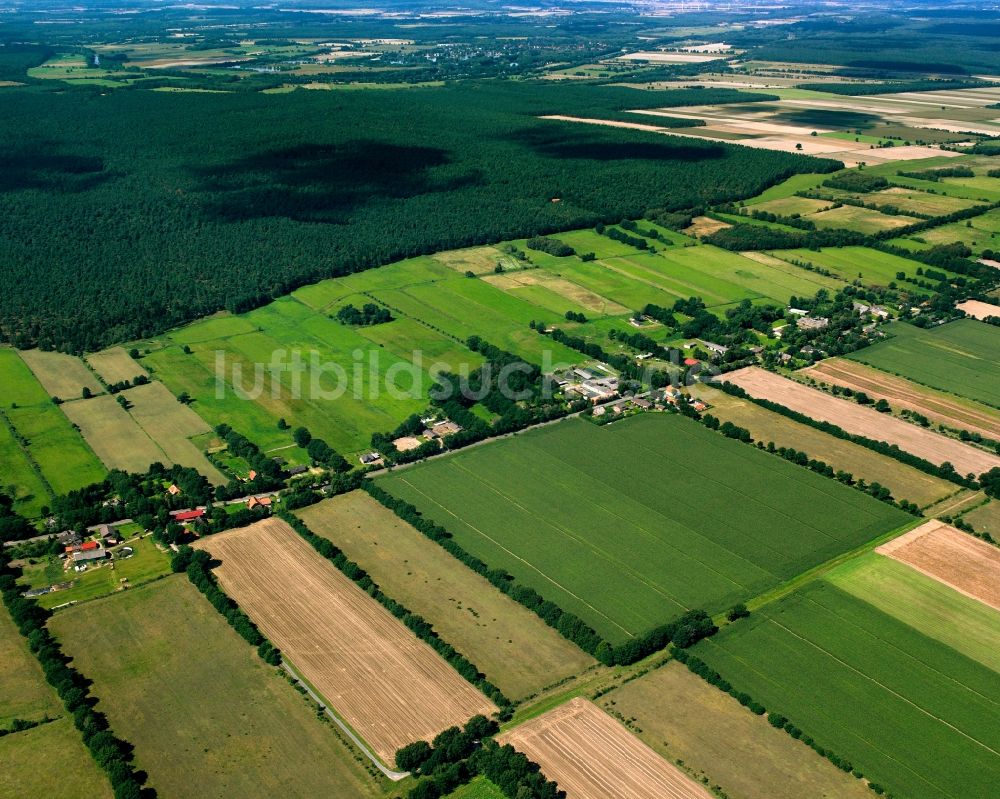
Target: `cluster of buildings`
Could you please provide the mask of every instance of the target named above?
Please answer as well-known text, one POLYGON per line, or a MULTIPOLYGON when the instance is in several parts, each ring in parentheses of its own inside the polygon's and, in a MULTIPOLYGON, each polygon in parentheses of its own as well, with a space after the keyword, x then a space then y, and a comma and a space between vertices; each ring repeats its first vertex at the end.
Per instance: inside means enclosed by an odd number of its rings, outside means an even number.
POLYGON ((609 372, 600 375, 591 369, 578 367, 560 376, 553 376, 556 385, 568 395, 575 395, 587 400, 594 404, 606 402, 617 397, 619 393, 619 378, 609 372))
MULTIPOLYGON (((435 417, 429 417, 420 420, 427 426, 418 436, 405 436, 395 439, 393 443, 397 451, 403 452, 415 449, 428 441, 436 440, 440 442, 446 437, 462 430, 461 426, 450 420, 439 420, 435 417)), ((381 456, 376 452, 370 452, 361 456, 362 464, 370 466, 381 465, 382 461, 381 456)))

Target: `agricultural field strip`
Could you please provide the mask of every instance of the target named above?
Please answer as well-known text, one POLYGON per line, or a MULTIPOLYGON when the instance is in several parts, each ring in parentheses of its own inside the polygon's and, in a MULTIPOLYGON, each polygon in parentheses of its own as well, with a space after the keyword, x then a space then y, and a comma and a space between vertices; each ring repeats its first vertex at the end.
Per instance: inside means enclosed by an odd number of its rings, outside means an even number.
POLYGON ((200 545, 223 562, 215 571, 221 586, 232 596, 333 708, 358 732, 385 763, 392 764, 397 749, 420 738, 429 739, 445 728, 462 723, 477 713, 490 714, 497 708, 384 608, 318 554, 285 523, 274 519, 208 538, 200 545))
MULTIPOLYGON (((825 719, 826 723, 840 730, 846 737, 858 740, 936 790, 941 790, 940 786, 936 785, 911 767, 907 762, 859 732, 855 726, 847 726, 824 708, 823 703, 813 703, 812 710, 825 719)), ((773 686, 779 696, 784 694, 788 687, 786 683, 774 676, 758 662, 722 649, 718 643, 710 638, 702 644, 710 649, 718 649, 726 657, 739 664, 762 681, 773 686)), ((795 639, 805 641, 812 648, 829 656, 832 660, 845 666, 853 673, 860 674, 868 682, 886 690, 895 696, 899 696, 876 680, 860 672, 806 639, 794 634, 795 639)), ((913 706, 917 711, 936 722, 941 721, 938 717, 908 700, 907 704, 913 706)), ((790 663, 799 652, 779 641, 790 663)), ((774 627, 785 632, 789 632, 786 626, 775 623, 774 627)), ((974 742, 988 751, 994 751, 973 738, 974 742)), ((767 617, 765 623, 771 623, 771 618, 767 617)), ((727 676, 723 667, 723 677, 727 676)), ((948 794, 958 799, 962 797, 948 794)), ((873 635, 869 630, 864 632, 873 635)), ((944 721, 947 726, 953 726, 944 721)), ((773 640, 770 645, 775 646, 773 640)), ((778 712, 784 709, 779 707, 778 712)))
POLYGON ((576 698, 545 714, 501 735, 498 741, 510 744, 538 762, 548 777, 555 780, 573 799, 708 799, 710 794, 672 764, 665 760, 618 722, 587 700, 576 698))
POLYGON ((726 375, 726 379, 754 396, 772 401, 821 421, 826 421, 837 425, 849 432, 896 445, 912 454, 939 465, 948 460, 960 474, 981 474, 1000 464, 1000 457, 947 437, 933 431, 857 404, 852 401, 828 395, 821 391, 757 367, 746 367, 726 375))
POLYGON ((538 568, 529 561, 503 545, 502 543, 471 523, 463 519, 451 510, 410 482, 405 477, 400 479, 414 491, 424 497, 443 511, 474 531, 503 551, 537 573, 544 579, 571 596, 605 619, 630 637, 634 636, 634 633, 616 622, 609 616, 556 580, 538 568))
MULTIPOLYGON (((751 585, 780 582, 783 575, 743 557, 725 545, 711 540, 672 517, 669 523, 708 547, 715 561, 728 562, 735 575, 741 575, 748 581, 743 583, 721 573, 703 560, 709 554, 702 552, 702 557, 698 557, 668 541, 658 538, 644 525, 637 523, 636 518, 648 518, 651 512, 664 518, 659 511, 631 496, 630 509, 634 512, 631 519, 612 511, 580 489, 580 481, 591 482, 594 496, 600 497, 600 485, 584 472, 573 473, 571 459, 564 460, 533 446, 532 455, 528 462, 504 463, 492 472, 486 470, 481 476, 470 472, 462 465, 463 479, 471 476, 478 489, 486 488, 502 498, 510 498, 486 482, 495 474, 497 481, 502 480, 502 470, 514 468, 525 471, 527 479, 534 485, 543 485, 547 494, 554 489, 564 489, 577 505, 589 505, 594 512, 607 515, 632 524, 641 537, 656 544, 658 549, 665 548, 691 563, 722 579, 725 584, 748 590, 751 585), (562 473, 566 475, 561 481, 558 476, 562 473)), ((435 499, 404 476, 407 486, 479 535, 540 575, 547 581, 565 591, 563 584, 537 566, 498 542, 486 532, 476 527, 435 499)), ((721 516, 714 514, 718 524, 727 529, 731 537, 738 541, 753 541, 759 545, 757 549, 769 550, 779 556, 783 554, 775 545, 768 543, 766 536, 749 533, 744 527, 738 531, 721 516)), ((762 506, 761 513, 768 517, 783 516, 794 521, 798 521, 782 507, 763 502, 757 496, 723 485, 723 491, 733 490, 749 503, 762 506)), ((817 481, 808 481, 806 476, 787 470, 786 477, 797 482, 808 482, 810 489, 828 497, 844 510, 844 496, 838 497, 833 489, 817 481)), ((564 528, 553 524, 550 518, 541 519, 538 514, 532 514, 521 502, 513 502, 514 506, 525 511, 532 524, 544 525, 556 531, 557 535, 573 540, 577 544, 582 543, 564 528)), ((648 449, 653 456, 667 461, 666 467, 675 466, 679 469, 691 467, 680 457, 673 464, 669 453, 648 449)), ((798 522, 835 545, 846 543, 815 525, 803 521, 798 522)), ((685 500, 677 497, 673 503, 686 505, 689 513, 696 512, 703 517, 705 511, 697 499, 685 500)), ((620 560, 596 545, 584 543, 591 552, 617 564, 620 560)), ((647 578, 635 578, 634 569, 627 569, 630 576, 642 585, 649 586, 647 578)), ((633 441, 633 447, 643 448, 642 441, 633 441)), ((715 479, 707 476, 705 481, 716 483, 715 479)), ((583 602, 587 607, 594 608, 589 602, 583 602)), ((662 596, 671 594, 656 590, 662 596)), ((571 596, 578 598, 575 593, 568 591, 571 596)), ((607 618, 607 614, 600 612, 601 616, 607 618)), ((616 628, 624 626, 615 622, 616 628)), ((722 590, 720 583, 715 590, 722 590)), ((458 487, 452 484, 452 491, 458 487)))
MULTIPOLYGON (((795 638, 802 641, 856 674, 865 680, 872 683, 915 708, 925 715, 946 726, 1000 758, 1000 752, 988 744, 969 734, 884 683, 865 673, 822 646, 796 632, 773 618, 768 618, 768 623, 773 624, 795 638)), ((949 675, 938 670, 931 669, 937 674, 960 689, 983 699, 997 707, 996 713, 1000 713, 1000 702, 968 686, 949 675)), ((835 613, 840 618, 862 630, 861 625, 856 625, 853 620, 835 613)), ((908 657, 913 657, 886 641, 885 643, 908 657)), ((811 604, 813 599, 807 599, 811 604)))
POLYGON ((803 370, 800 374, 815 377, 819 380, 863 391, 876 399, 883 398, 893 404, 939 418, 953 426, 979 432, 984 435, 995 439, 1000 438, 1000 412, 969 400, 954 397, 858 362, 829 358, 803 370))

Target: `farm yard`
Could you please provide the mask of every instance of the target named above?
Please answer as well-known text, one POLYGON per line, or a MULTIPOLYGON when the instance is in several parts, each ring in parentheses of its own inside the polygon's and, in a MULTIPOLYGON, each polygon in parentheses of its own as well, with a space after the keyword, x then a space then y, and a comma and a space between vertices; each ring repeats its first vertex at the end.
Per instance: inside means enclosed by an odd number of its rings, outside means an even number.
POLYGON ((950 462, 961 476, 971 474, 978 476, 1000 465, 1000 456, 944 436, 934 431, 857 404, 853 401, 832 396, 822 391, 757 367, 747 367, 725 375, 725 380, 741 388, 753 397, 768 400, 818 420, 837 425, 849 433, 896 445, 901 449, 936 465, 950 462))
POLYGON ((988 438, 1000 439, 1000 410, 917 383, 845 358, 825 359, 801 371, 800 375, 830 385, 836 385, 863 392, 875 400, 886 399, 894 409, 909 409, 920 413, 935 423, 944 424, 954 429, 977 432, 988 438))
POLYGON ((511 745, 541 765, 544 774, 555 781, 572 799, 710 799, 711 794, 673 765, 662 758, 617 721, 586 699, 574 699, 501 735, 498 742, 511 745))
POLYGON ((677 416, 641 416, 602 429, 575 419, 379 477, 380 485, 450 531, 462 546, 494 568, 503 568, 547 599, 579 616, 611 642, 621 642, 694 607, 717 612, 906 523, 908 515, 851 489, 729 439, 677 416), (738 525, 725 511, 737 502, 741 505, 738 525))
POLYGON ((906 564, 968 596, 1000 611, 1000 552, 988 543, 976 539, 940 521, 932 520, 918 528, 878 547, 877 552, 906 564))
POLYGON ((631 719, 630 730, 669 762, 682 762, 685 770, 695 779, 708 779, 708 784, 720 786, 728 795, 756 799, 797 799, 820 796, 842 799, 867 799, 871 794, 863 784, 812 753, 800 743, 748 711, 734 699, 690 672, 681 663, 670 662, 614 690, 597 701, 613 717, 631 719))
POLYGON ((57 615, 49 624, 76 667, 93 680, 92 693, 99 698, 97 710, 106 714, 115 731, 134 745, 136 765, 149 772, 150 782, 164 796, 200 795, 270 797, 276 794, 315 795, 326 793, 360 798, 382 796, 382 781, 374 779, 359 761, 360 755, 328 725, 318 720, 313 708, 236 634, 183 575, 176 575, 113 597, 77 606, 57 615))
MULTIPOLYGON (((790 719, 798 728, 890 792, 919 799, 989 795, 1000 774, 998 754, 996 672, 929 635, 828 582, 819 579, 697 645, 692 651, 733 684, 769 709, 790 719)), ((994 613, 993 628, 1000 624, 994 613)))
POLYGON ((321 556, 283 521, 273 519, 207 538, 198 544, 222 563, 214 570, 221 587, 233 598, 338 715, 360 735, 385 764, 392 765, 398 749, 420 739, 430 740, 447 727, 461 725, 476 714, 491 715, 497 708, 391 614, 321 556))
POLYGON ((532 695, 551 685, 595 666, 596 662, 530 612, 490 584, 487 580, 461 564, 437 544, 402 521, 363 491, 356 491, 301 510, 298 514, 313 532, 331 541, 370 575, 387 594, 430 622, 444 639, 469 658, 505 694, 515 700, 532 695))
POLYGON ((1000 329, 965 318, 927 331, 907 325, 893 325, 891 338, 848 356, 849 358, 928 386, 996 407, 1000 407, 1000 361, 995 357, 1000 347, 1000 329))
POLYGON ((755 440, 795 449, 869 483, 877 482, 889 489, 897 500, 906 499, 923 508, 931 505, 955 493, 956 487, 953 483, 928 474, 894 459, 849 441, 843 440, 769 410, 747 400, 733 396, 707 386, 698 386, 691 392, 711 405, 711 415, 749 430, 755 440))

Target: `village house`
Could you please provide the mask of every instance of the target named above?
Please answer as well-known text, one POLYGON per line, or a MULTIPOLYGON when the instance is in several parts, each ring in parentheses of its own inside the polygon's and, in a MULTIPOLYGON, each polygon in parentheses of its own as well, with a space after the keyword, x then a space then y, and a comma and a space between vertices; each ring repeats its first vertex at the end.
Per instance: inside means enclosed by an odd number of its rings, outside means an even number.
POLYGON ((167 494, 171 496, 177 496, 182 493, 180 488, 174 484, 171 484, 167 489, 167 494))
POLYGON ((251 496, 247 501, 246 505, 249 510, 252 510, 258 507, 269 508, 273 505, 273 498, 269 496, 257 497, 251 496))
POLYGON ((202 519, 206 513, 206 508, 198 508, 196 509, 192 509, 180 511, 175 511, 171 512, 171 516, 174 521, 180 523, 184 523, 193 522, 202 519))
POLYGON ((381 455, 377 452, 371 451, 373 452, 363 453, 359 458, 361 464, 366 466, 381 465, 383 462, 381 455))
POLYGON ((824 317, 802 317, 796 320, 797 327, 803 330, 812 331, 825 329, 829 324, 829 319, 824 317))

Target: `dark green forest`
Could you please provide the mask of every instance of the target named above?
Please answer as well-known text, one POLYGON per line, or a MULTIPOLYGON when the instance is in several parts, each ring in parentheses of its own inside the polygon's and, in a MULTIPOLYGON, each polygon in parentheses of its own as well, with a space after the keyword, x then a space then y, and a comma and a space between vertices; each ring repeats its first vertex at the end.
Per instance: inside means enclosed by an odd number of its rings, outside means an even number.
POLYGON ((0 156, 0 270, 6 289, 0 296, 0 335, 11 343, 81 351, 152 334, 222 308, 243 311, 306 283, 435 250, 540 234, 638 216, 651 207, 674 210, 749 196, 793 173, 833 169, 834 162, 634 131, 536 119, 539 113, 597 114, 618 111, 627 92, 641 105, 674 105, 742 99, 730 90, 651 92, 596 86, 569 89, 549 84, 479 82, 445 87, 378 91, 206 94, 130 91, 17 89, 6 93, 0 133, 8 145, 0 156))

